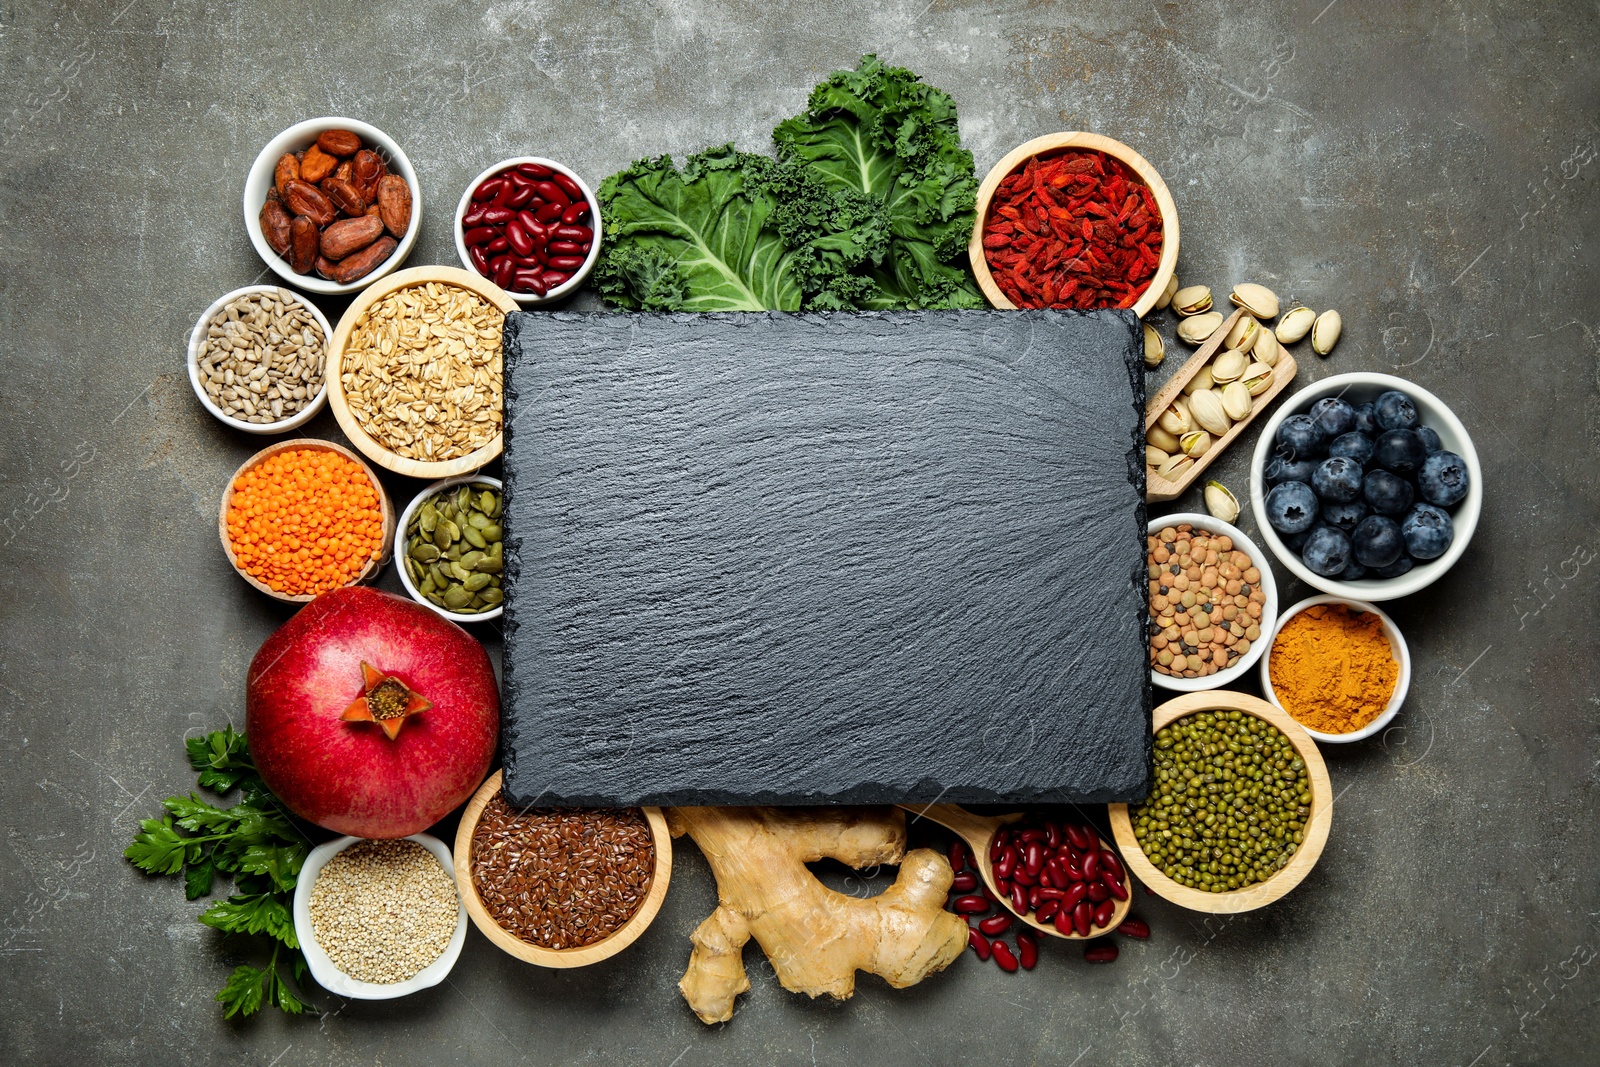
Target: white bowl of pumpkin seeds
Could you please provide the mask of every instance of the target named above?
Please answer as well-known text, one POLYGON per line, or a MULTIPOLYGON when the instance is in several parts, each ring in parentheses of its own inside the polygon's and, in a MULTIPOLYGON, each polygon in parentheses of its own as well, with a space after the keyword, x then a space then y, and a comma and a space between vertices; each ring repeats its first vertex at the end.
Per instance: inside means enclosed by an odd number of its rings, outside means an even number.
POLYGON ((303 426, 320 412, 327 401, 326 364, 333 328, 318 307, 297 294, 277 285, 248 285, 223 295, 202 313, 190 337, 187 360, 188 375, 195 393, 205 408, 223 424, 246 433, 262 435, 281 434, 303 426))
POLYGON ((397 525, 394 558, 401 582, 411 598, 458 624, 489 621, 503 614, 503 594, 501 584, 503 485, 499 479, 475 474, 448 478, 431 483, 409 503, 397 525))

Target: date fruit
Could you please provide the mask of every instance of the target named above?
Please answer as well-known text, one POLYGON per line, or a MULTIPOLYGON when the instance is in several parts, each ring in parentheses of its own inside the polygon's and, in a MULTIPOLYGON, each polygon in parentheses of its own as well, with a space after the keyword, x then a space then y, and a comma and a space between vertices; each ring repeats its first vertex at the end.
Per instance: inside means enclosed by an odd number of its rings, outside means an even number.
POLYGON ((328 154, 342 158, 352 156, 362 148, 360 136, 350 130, 336 129, 321 131, 317 139, 317 147, 328 154))
POLYGON ((263 235, 271 248, 281 256, 286 255, 291 248, 291 216, 278 200, 269 199, 264 204, 259 216, 259 221, 263 235))
POLYGON ((319 234, 315 222, 304 216, 297 216, 290 223, 291 243, 289 250, 290 267, 297 273, 304 274, 311 270, 316 260, 319 249, 319 234))
POLYGON ((305 152, 300 161, 300 179, 315 184, 320 182, 335 170, 338 164, 338 158, 321 150, 318 145, 313 144, 305 152))
POLYGON ((362 250, 352 254, 334 264, 332 279, 342 285, 355 281, 369 273, 387 259, 399 245, 392 237, 384 236, 362 250))
POLYGON ((318 187, 304 180, 291 180, 282 190, 285 205, 293 214, 306 217, 320 227, 329 225, 337 218, 338 212, 334 205, 318 187))
POLYGON ((410 225, 412 210, 412 198, 409 186, 401 176, 390 174, 379 179, 377 200, 384 225, 395 238, 403 237, 410 225))
POLYGON ((384 232, 384 225, 381 220, 370 216, 362 215, 333 223, 322 232, 320 242, 320 253, 329 260, 338 261, 372 244, 384 232))

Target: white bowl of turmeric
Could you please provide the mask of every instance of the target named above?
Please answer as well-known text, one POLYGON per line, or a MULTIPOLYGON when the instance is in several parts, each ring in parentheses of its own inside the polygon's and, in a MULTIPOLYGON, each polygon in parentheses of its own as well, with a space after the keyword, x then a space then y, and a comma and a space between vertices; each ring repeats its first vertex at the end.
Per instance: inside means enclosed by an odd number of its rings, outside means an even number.
POLYGON ((1412 672, 1408 646, 1391 617, 1371 603, 1322 594, 1302 601, 1281 614, 1266 653, 1260 660, 1260 679, 1265 698, 1296 720, 1317 742, 1346 743, 1367 739, 1388 727, 1407 695, 1412 672))

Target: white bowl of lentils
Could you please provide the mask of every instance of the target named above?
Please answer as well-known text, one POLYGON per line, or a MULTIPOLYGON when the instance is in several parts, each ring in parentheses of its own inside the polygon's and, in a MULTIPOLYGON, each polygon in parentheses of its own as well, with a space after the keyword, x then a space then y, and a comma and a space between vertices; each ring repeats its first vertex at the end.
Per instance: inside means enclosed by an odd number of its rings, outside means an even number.
POLYGON ((467 931, 467 913, 456 888, 454 862, 446 844, 431 835, 417 834, 392 841, 373 841, 347 835, 312 849, 298 877, 293 906, 295 929, 312 976, 324 988, 341 997, 369 1000, 393 999, 440 984, 452 970, 462 951, 467 931))
POLYGON ((1222 688, 1246 673, 1260 660, 1270 642, 1279 607, 1278 595, 1267 555, 1238 528, 1209 515, 1197 513, 1174 513, 1147 522, 1148 615, 1153 684, 1183 693, 1222 688), (1176 664, 1164 667, 1158 662, 1163 652, 1180 655, 1186 649, 1191 666, 1195 655, 1201 657, 1201 670, 1176 673, 1176 664), (1186 552, 1186 544, 1195 534, 1207 538, 1207 557, 1195 559, 1186 552), (1169 612, 1175 620, 1163 628, 1158 624, 1169 612), (1191 635, 1197 637, 1193 646, 1188 645, 1191 635))
POLYGON ((293 292, 276 285, 249 285, 223 295, 204 311, 191 334, 186 365, 191 384, 202 405, 225 426, 255 435, 278 435, 301 427, 321 411, 327 400, 326 375, 328 348, 334 330, 317 306, 293 292), (261 392, 251 393, 245 379, 256 372, 260 368, 261 392), (293 336, 272 328, 280 325, 296 331, 293 336))

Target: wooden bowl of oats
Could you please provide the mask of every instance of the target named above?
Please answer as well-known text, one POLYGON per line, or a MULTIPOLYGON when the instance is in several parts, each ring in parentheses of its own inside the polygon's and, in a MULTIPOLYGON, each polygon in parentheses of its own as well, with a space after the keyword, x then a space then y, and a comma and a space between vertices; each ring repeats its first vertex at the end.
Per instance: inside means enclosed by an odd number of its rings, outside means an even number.
POLYGON ((418 479, 437 480, 478 470, 502 453, 503 443, 502 333, 505 313, 519 309, 516 300, 489 280, 458 267, 432 266, 401 270, 369 286, 350 304, 334 332, 328 355, 328 403, 343 431, 362 454, 391 471, 418 479))

